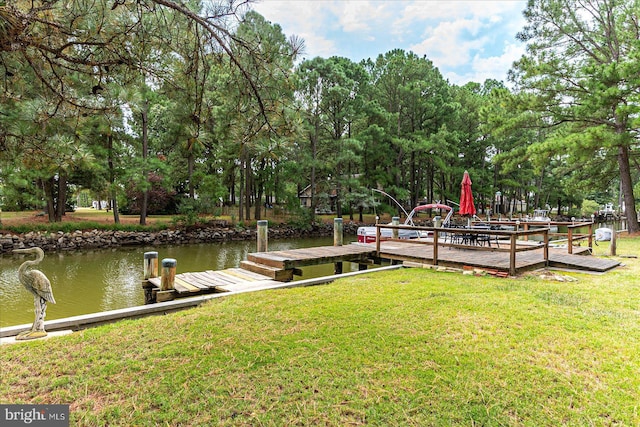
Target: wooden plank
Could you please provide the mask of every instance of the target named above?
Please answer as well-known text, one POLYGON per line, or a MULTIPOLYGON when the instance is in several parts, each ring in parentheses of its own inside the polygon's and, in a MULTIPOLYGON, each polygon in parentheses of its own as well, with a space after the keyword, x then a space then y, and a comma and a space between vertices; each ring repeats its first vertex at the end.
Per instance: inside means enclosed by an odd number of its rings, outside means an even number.
POLYGON ((215 286, 217 286, 225 284, 233 284, 237 282, 226 276, 221 275, 216 271, 208 270, 205 272, 199 274, 206 275, 206 277, 208 277, 211 282, 215 283, 215 286))
POLYGON ((191 293, 190 289, 184 286, 183 285, 183 284, 178 282, 174 282, 174 290, 179 294, 189 294, 191 293))
POLYGON ((290 269, 279 269, 272 267, 260 264, 255 263, 250 261, 241 261, 241 268, 267 276, 274 280, 281 281, 289 281, 293 279, 294 270, 290 269))
POLYGON ((271 287, 276 284, 282 283, 277 281, 267 279, 267 280, 248 282, 240 283, 233 285, 226 285, 220 289, 230 292, 234 292, 263 289, 271 287))
POLYGON ((177 275, 176 278, 179 278, 190 285, 191 286, 198 288, 200 290, 206 290, 210 288, 207 285, 201 284, 196 280, 188 273, 184 273, 177 275))
MULTIPOLYGON (((203 289, 201 288, 193 285, 182 279, 178 277, 176 277, 174 283, 174 288, 178 289, 178 287, 181 287, 187 290, 187 292, 194 293, 199 292, 203 289)), ((180 291, 177 292, 181 293, 180 291)))
POLYGON ((277 251, 262 253, 252 253, 247 255, 247 260, 259 264, 267 265, 272 267, 289 269, 297 267, 331 263, 343 261, 365 261, 374 254, 373 246, 364 245, 345 245, 343 246, 328 246, 312 248, 305 248, 290 250, 277 251))
POLYGON ((203 278, 197 273, 184 273, 185 277, 187 277, 190 283, 194 284, 196 286, 201 286, 204 288, 209 289, 215 287, 215 284, 211 283, 212 282, 203 278))
POLYGON ((607 271, 620 265, 620 262, 613 260, 597 258, 591 256, 560 254, 554 254, 550 256, 550 265, 560 267, 576 268, 581 269, 602 272, 607 271))
POLYGON ((267 277, 260 274, 239 268, 231 268, 229 269, 224 270, 227 271, 231 271, 254 278, 254 280, 271 280, 267 277))
MULTIPOLYGON (((221 271, 218 273, 225 275, 238 279, 242 281, 247 282, 257 281, 259 279, 257 279, 252 276, 248 274, 243 274, 242 271, 244 270, 235 271, 231 271, 228 269, 221 271)), ((248 270, 247 273, 249 273, 248 270)))
POLYGON ((271 252, 265 253, 251 253, 247 254, 247 261, 248 261, 260 264, 268 265, 272 267, 279 268, 284 268, 286 262, 288 258, 280 256, 275 253, 271 252))

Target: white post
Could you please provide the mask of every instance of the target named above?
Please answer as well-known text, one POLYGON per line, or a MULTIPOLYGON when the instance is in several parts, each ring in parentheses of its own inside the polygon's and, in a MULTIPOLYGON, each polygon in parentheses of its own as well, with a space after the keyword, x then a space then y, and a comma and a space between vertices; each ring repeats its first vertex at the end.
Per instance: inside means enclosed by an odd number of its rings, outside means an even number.
POLYGON ((257 252, 267 252, 268 248, 268 220, 258 220, 257 223, 257 252))
POLYGON ((158 276, 158 252, 144 252, 144 270, 143 272, 144 276, 144 280, 148 280, 150 278, 154 278, 158 276))
MULTIPOLYGON (((392 231, 392 238, 394 239, 398 239, 399 237, 399 230, 395 228, 392 231)), ((392 225, 397 226, 399 225, 399 217, 392 217, 392 225)))

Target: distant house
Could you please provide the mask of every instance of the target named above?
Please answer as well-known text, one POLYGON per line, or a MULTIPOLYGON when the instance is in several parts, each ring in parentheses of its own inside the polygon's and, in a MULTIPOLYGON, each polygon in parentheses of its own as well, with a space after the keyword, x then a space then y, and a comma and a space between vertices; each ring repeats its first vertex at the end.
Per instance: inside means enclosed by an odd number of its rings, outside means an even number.
MULTIPOLYGON (((317 199, 316 214, 328 214, 336 212, 336 206, 337 192, 334 186, 330 189, 317 187, 317 199)), ((311 185, 308 185, 302 190, 298 194, 301 206, 307 208, 311 208, 312 202, 311 185)))

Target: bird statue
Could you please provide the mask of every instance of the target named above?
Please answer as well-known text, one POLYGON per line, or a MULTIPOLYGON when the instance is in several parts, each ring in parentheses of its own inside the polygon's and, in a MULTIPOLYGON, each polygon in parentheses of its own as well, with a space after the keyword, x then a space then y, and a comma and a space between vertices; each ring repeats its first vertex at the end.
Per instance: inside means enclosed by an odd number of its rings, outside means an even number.
POLYGON ((38 247, 12 250, 14 253, 35 254, 36 256, 35 260, 27 260, 18 268, 18 278, 25 288, 34 295, 35 317, 31 330, 22 332, 16 336, 16 340, 26 340, 44 337, 47 334, 44 328, 44 321, 46 313, 46 306, 47 302, 55 303, 50 282, 48 278, 41 271, 28 268, 39 264, 44 258, 44 251, 38 247))

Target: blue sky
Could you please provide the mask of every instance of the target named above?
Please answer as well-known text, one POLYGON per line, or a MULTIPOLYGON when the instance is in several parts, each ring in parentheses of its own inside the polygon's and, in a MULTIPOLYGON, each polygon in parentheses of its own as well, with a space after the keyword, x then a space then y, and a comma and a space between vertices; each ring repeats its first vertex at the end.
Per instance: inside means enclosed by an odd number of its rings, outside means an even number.
POLYGON ((379 55, 396 48, 414 52, 420 56, 426 55, 451 83, 462 85, 470 81, 481 82, 488 78, 505 81, 511 64, 525 53, 525 46, 514 37, 526 25, 522 13, 526 5, 526 0, 259 0, 252 7, 268 20, 281 26, 285 36, 296 35, 306 40, 304 58, 342 56, 357 62, 367 58, 375 59, 379 55))

